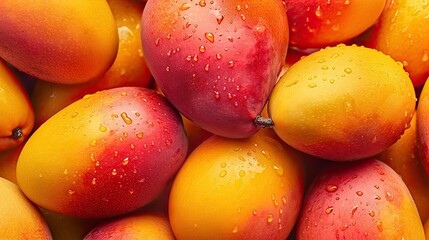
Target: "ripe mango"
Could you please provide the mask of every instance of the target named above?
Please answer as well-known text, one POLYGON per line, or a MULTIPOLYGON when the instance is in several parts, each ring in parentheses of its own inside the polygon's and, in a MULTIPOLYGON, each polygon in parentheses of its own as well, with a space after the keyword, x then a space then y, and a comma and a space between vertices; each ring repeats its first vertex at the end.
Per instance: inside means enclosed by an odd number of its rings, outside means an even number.
POLYGON ((137 2, 133 0, 109 0, 108 2, 116 22, 119 39, 119 46, 117 55, 113 64, 105 74, 91 81, 78 84, 69 85, 38 80, 32 95, 32 100, 35 112, 35 127, 39 126, 51 116, 66 106, 88 94, 102 90, 116 87, 131 86, 148 87, 152 81, 152 77, 145 60, 140 38, 140 20, 143 9, 143 3, 137 2))
POLYGON ((106 0, 93 0, 89 1, 83 0, 72 1, 50 0, 36 0, 32 1, 16 0, 1 0, 0 6, 0 57, 23 72, 43 80, 62 83, 76 83, 88 81, 103 74, 113 64, 118 48, 118 36, 114 18, 106 0))
POLYGON ((36 130, 25 145, 19 157, 17 165, 17 181, 24 193, 34 202, 45 209, 67 215, 85 218, 98 218, 119 215, 140 208, 158 196, 178 170, 184 161, 187 153, 187 140, 179 114, 167 101, 164 97, 153 90, 136 87, 121 87, 102 91, 86 96, 63 109, 50 118, 36 130))
POLYGON ((33 128, 34 122, 34 111, 28 95, 23 86, 11 69, 7 66, 5 62, 0 59, 0 135, 0 151, 16 146, 24 141, 30 134, 33 128))
POLYGON ((174 240, 175 238, 172 231, 167 217, 155 213, 147 212, 140 212, 129 215, 106 221, 95 228, 84 237, 84 240, 93 240, 116 239, 145 239, 174 240))
POLYGON ((271 94, 268 109, 269 114, 274 122, 274 130, 286 143, 299 150, 324 159, 339 161, 347 161, 365 158, 380 153, 398 140, 409 124, 415 109, 416 101, 416 95, 412 82, 401 64, 379 51, 360 46, 340 44, 334 47, 328 47, 308 55, 290 67, 288 71, 282 76, 271 94))
POLYGON ((262 129, 247 139, 231 139, 214 135, 199 145, 189 156, 174 180, 169 199, 169 216, 172 229, 177 239, 181 240, 202 239, 285 239, 289 234, 297 219, 304 193, 304 175, 302 165, 302 160, 306 156, 283 143, 275 134, 272 129, 262 129))
POLYGON ((38 208, 30 201, 26 197, 20 190, 17 185, 5 179, 0 177, 0 210, 1 214, 0 223, 0 235, 2 239, 33 239, 48 240, 52 239, 48 226, 38 208))
POLYGON ((303 204, 300 217, 297 223, 297 240, 310 240, 317 239, 321 240, 342 239, 378 239, 382 240, 399 239, 405 239, 424 240, 425 238, 422 224, 414 201, 407 187, 397 173, 383 162, 373 159, 344 163, 334 163, 324 169, 316 179, 307 194, 303 204))
POLYGON ((281 68, 285 61, 289 39, 288 22, 284 5, 281 1, 249 0, 215 1, 193 1, 159 0, 147 2, 142 18, 142 43, 148 65, 159 87, 172 104, 186 117, 209 132, 226 137, 241 138, 250 136, 260 128, 253 123, 256 116, 261 112, 276 81, 281 68))

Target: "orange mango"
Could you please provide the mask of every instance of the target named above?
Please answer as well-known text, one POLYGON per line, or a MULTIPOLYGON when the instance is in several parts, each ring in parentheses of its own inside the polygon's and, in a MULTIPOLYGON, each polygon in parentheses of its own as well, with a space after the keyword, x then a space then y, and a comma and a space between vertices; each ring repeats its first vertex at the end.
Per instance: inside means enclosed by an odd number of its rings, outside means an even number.
POLYGON ((429 36, 429 3, 425 0, 389 0, 389 4, 387 5, 374 28, 371 32, 368 41, 365 45, 379 50, 389 55, 397 61, 401 61, 413 82, 414 86, 418 87, 423 85, 429 75, 429 46, 428 42, 429 36))
POLYGON ((52 238, 47 224, 38 208, 31 202, 25 196, 18 187, 17 185, 5 179, 0 177, 0 208, 1 216, 0 221, 1 225, 0 230, 0 235, 2 239, 30 239, 51 240, 52 238))
POLYGON ((169 216, 172 229, 178 240, 185 239, 284 239, 289 235, 298 216, 304 192, 304 182, 303 171, 301 163, 302 155, 282 142, 271 129, 261 129, 258 133, 246 139, 230 139, 217 136, 212 136, 197 147, 190 155, 174 180, 169 199, 169 216))
POLYGON ((325 168, 314 181, 306 195, 300 217, 297 223, 297 240, 303 240, 316 239, 320 240, 343 239, 377 239, 381 240, 404 239, 425 240, 423 226, 412 197, 407 187, 398 174, 386 164, 374 159, 342 163, 335 162, 325 168))
POLYGON ((167 217, 155 213, 147 212, 141 212, 130 215, 124 216, 105 222, 94 229, 84 237, 84 240, 93 240, 116 239, 145 239, 174 240, 175 238, 172 231, 167 217))
POLYGON ((429 218, 429 177, 427 176, 422 164, 418 150, 416 127, 416 113, 411 120, 410 127, 404 133, 398 141, 380 154, 376 156, 376 158, 386 163, 400 175, 402 179, 409 189, 419 211, 422 221, 429 218))
POLYGON ((416 97, 413 84, 401 64, 379 51, 354 45, 349 46, 341 44, 334 47, 329 47, 313 53, 303 58, 293 65, 289 69, 281 78, 272 92, 268 106, 268 112, 274 123, 274 130, 286 143, 303 152, 325 159, 339 161, 349 161, 368 157, 380 153, 398 140, 408 126, 414 112, 416 103, 416 97))
POLYGON ((0 57, 23 72, 43 80, 62 83, 76 83, 88 81, 103 74, 112 64, 116 56, 118 45, 118 36, 114 18, 107 2, 103 0, 88 1, 84 0, 71 1, 39 0, 30 1, 16 0, 2 0, 0 6, 0 57))
POLYGON ((6 64, 5 62, 0 59, 0 138, 0 151, 16 146, 24 141, 30 134, 33 128, 34 122, 34 111, 26 91, 16 76, 6 64))
POLYGON ((287 15, 290 22, 290 43, 301 48, 318 48, 345 42, 357 36, 373 25, 379 17, 385 6, 387 0, 361 0, 357 1, 351 0, 315 0, 311 1, 293 0, 285 0, 287 11, 287 15))
POLYGON ((33 92, 32 97, 36 117, 35 122, 36 128, 54 114, 66 106, 88 94, 101 90, 125 86, 131 86, 148 87, 152 81, 151 74, 146 64, 140 38, 140 20, 143 9, 143 4, 132 0, 109 0, 108 2, 116 22, 117 31, 119 36, 119 46, 116 58, 113 64, 107 72, 101 76, 89 82, 78 84, 68 85, 43 81, 38 81, 33 92))
POLYGON ((123 87, 105 90, 84 97, 58 112, 38 128, 27 141, 19 157, 17 165, 17 178, 19 186, 31 200, 47 210, 82 218, 103 218, 126 213, 142 207, 157 197, 176 173, 185 159, 187 152, 187 141, 179 113, 171 106, 163 96, 150 89, 135 87, 123 87))

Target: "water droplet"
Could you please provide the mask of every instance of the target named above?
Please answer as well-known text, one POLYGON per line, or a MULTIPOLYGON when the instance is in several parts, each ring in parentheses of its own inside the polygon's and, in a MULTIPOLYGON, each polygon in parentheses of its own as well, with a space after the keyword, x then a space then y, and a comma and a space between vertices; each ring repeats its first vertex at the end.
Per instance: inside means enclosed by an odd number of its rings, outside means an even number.
POLYGON ((274 165, 273 168, 277 175, 279 176, 283 176, 284 172, 284 171, 283 167, 278 165, 274 165))
POLYGON ((199 6, 204 7, 206 6, 206 1, 204 0, 200 0, 199 2, 199 6))
POLYGON ((332 205, 331 207, 330 205, 329 207, 325 209, 325 213, 328 214, 332 213, 333 209, 332 205))
POLYGON ((344 71, 345 73, 350 74, 352 73, 352 69, 350 68, 345 68, 344 71))
POLYGON ((238 226, 234 226, 233 230, 232 231, 233 233, 237 233, 238 231, 238 226))
POLYGON ((160 42, 160 38, 157 38, 155 41, 155 45, 158 46, 160 42))
POLYGON ((128 158, 124 158, 122 161, 122 165, 124 165, 124 166, 128 164, 129 162, 129 158, 127 157, 128 158))
POLYGON ((122 111, 121 116, 122 120, 127 124, 131 124, 132 123, 132 119, 128 117, 127 113, 123 112, 122 111))
POLYGON ((313 83, 311 83, 307 85, 309 88, 313 88, 317 87, 317 84, 313 83))
POLYGON ((219 60, 221 60, 222 56, 220 53, 217 53, 216 55, 216 59, 219 60))
POLYGON ((377 195, 373 197, 375 198, 373 199, 377 200, 381 200, 381 197, 378 195, 377 195))
POLYGON ((71 195, 75 194, 75 190, 69 189, 68 192, 69 195, 71 195))
POLYGON ((90 142, 90 146, 94 146, 92 147, 96 146, 97 142, 97 140, 95 139, 90 142))
POLYGON ((346 231, 348 228, 349 227, 348 224, 345 224, 341 229, 341 231, 346 231))
POLYGON ((386 192, 385 194, 386 200, 389 200, 387 201, 392 202, 394 197, 392 196, 394 195, 389 192, 386 192))
POLYGON ((429 59, 429 54, 425 52, 422 57, 422 61, 425 62, 427 62, 429 59))
POLYGON ((72 119, 73 118, 77 116, 78 114, 78 112, 75 112, 71 114, 72 119))
POLYGON ((258 213, 257 210, 254 209, 252 213, 255 217, 258 213))
POLYGON ((379 189, 379 186, 378 185, 374 185, 374 188, 379 189))
POLYGON ((206 50, 205 46, 202 45, 199 47, 199 51, 202 53, 204 53, 206 50))
POLYGON ((358 206, 354 206, 352 209, 352 213, 351 216, 353 219, 353 217, 356 212, 358 208, 358 206))
POLYGON ((167 139, 165 141, 165 145, 168 146, 170 146, 172 144, 171 140, 167 139))
POLYGON ((114 176, 118 175, 117 174, 117 170, 115 169, 113 169, 111 174, 114 176))
POLYGON ((206 64, 204 68, 205 71, 208 72, 210 68, 210 65, 208 64, 206 64))
POLYGON ((68 173, 68 169, 64 169, 64 174, 67 175, 68 173))
POLYGON ((355 193, 359 196, 362 196, 363 194, 363 192, 362 191, 358 191, 355 193))
POLYGON ((245 171, 244 170, 240 170, 239 172, 239 176, 242 177, 246 176, 245 175, 245 171))
POLYGON ((106 132, 107 130, 108 129, 104 126, 100 124, 99 130, 102 132, 106 132))
POLYGON ((214 41, 214 35, 212 33, 208 32, 205 33, 205 37, 209 42, 213 43, 214 41))
POLYGON ((218 91, 214 91, 214 96, 216 100, 219 100, 220 98, 220 93, 218 91))
POLYGON ((373 217, 375 216, 375 213, 372 211, 370 211, 369 214, 372 218, 373 217))
POLYGON ((322 16, 321 7, 322 6, 318 6, 315 12, 315 15, 319 18, 322 16))
POLYGON ((96 178, 93 178, 91 181, 91 182, 94 186, 96 183, 96 178))
POLYGON ((186 3, 182 3, 182 4, 179 9, 182 11, 188 10, 191 6, 189 5, 191 4, 186 3))
POLYGON ((345 5, 349 5, 350 4, 350 0, 345 0, 344 3, 345 5))
POLYGON ((273 214, 269 214, 267 218, 267 222, 269 223, 273 222, 274 218, 274 215, 273 214))
POLYGON ((336 192, 338 189, 339 188, 335 185, 330 185, 326 186, 325 190, 328 192, 336 192))
POLYGON ((222 170, 219 174, 220 177, 225 177, 227 173, 227 171, 226 170, 222 170))
POLYGON ((234 67, 234 61, 230 60, 228 63, 228 67, 230 68, 234 67))
POLYGON ((221 24, 224 19, 224 16, 222 15, 218 17, 217 16, 216 20, 219 25, 221 24))
POLYGON ((381 232, 383 231, 382 222, 378 221, 376 224, 378 231, 381 232))
POLYGON ((236 8, 237 11, 241 11, 242 9, 241 5, 237 5, 236 8))

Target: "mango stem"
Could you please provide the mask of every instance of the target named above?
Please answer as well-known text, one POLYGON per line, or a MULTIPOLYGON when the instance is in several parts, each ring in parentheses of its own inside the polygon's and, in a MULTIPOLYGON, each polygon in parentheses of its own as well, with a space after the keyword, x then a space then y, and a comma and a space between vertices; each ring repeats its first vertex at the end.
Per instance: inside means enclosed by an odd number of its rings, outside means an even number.
POLYGON ((12 130, 12 138, 17 139, 21 139, 19 138, 23 137, 23 133, 21 129, 20 128, 16 128, 12 130))
POLYGON ((254 120, 254 124, 263 128, 272 128, 274 125, 274 123, 272 119, 270 118, 266 118, 260 115, 257 115, 254 120))

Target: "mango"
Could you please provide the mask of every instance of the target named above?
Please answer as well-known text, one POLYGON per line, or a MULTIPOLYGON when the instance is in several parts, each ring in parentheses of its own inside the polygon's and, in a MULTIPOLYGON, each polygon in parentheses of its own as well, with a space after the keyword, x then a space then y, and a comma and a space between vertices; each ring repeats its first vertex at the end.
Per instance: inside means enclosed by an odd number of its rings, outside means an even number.
POLYGON ((304 175, 302 167, 303 154, 284 144, 271 129, 262 129, 249 138, 241 139, 226 138, 214 135, 199 145, 189 156, 174 180, 170 194, 168 211, 170 222, 174 235, 178 240, 211 239, 285 239, 290 233, 297 219, 304 193, 304 175))
POLYGON ((397 239, 410 239, 421 240, 425 239, 423 228, 416 206, 407 187, 400 177, 392 168, 380 161, 372 159, 344 163, 334 163, 324 169, 315 180, 311 188, 306 195, 300 217, 297 223, 297 240, 316 239, 397 239))
POLYGON ((289 68, 276 85, 271 95, 268 107, 269 116, 274 123, 274 129, 281 139, 293 147, 308 154, 325 159, 337 161, 347 161, 360 159, 372 156, 381 152, 397 141, 404 132, 410 122, 415 109, 416 97, 413 85, 408 75, 404 70, 401 64, 381 52, 361 46, 340 44, 334 47, 329 47, 315 52, 303 58, 289 68))
POLYGON ((369 47, 377 49, 397 60, 402 62, 412 81, 415 87, 421 87, 429 76, 429 47, 428 43, 429 35, 429 5, 427 1, 423 0, 390 0, 370 34, 369 39, 365 45, 369 47))
POLYGON ((35 111, 35 127, 39 126, 50 117, 66 106, 88 94, 102 90, 116 87, 131 86, 148 87, 152 81, 152 77, 145 60, 141 44, 140 29, 140 20, 143 9, 143 4, 132 0, 109 0, 108 2, 116 22, 117 30, 119 37, 119 46, 116 58, 109 70, 101 76, 91 81, 79 84, 67 85, 59 83, 53 83, 41 80, 37 81, 35 88, 32 94, 32 101, 35 111))
POLYGON ((116 239, 145 239, 174 240, 175 238, 173 234, 167 217, 155 213, 147 212, 142 212, 125 216, 114 219, 101 224, 95 228, 84 237, 84 240, 93 240, 116 239))
POLYGON ((292 45, 302 48, 317 48, 330 46, 345 42, 359 35, 372 26, 377 20, 381 14, 386 4, 386 0, 361 0, 357 1, 345 0, 318 0, 312 1, 290 0, 285 0, 287 11, 287 15, 290 22, 290 41, 292 45))
POLYGON ((0 59, 0 138, 0 151, 14 147, 22 143, 30 134, 33 128, 34 122, 34 111, 28 95, 22 84, 5 62, 0 59))
POLYGON ((102 91, 86 96, 63 109, 50 118, 36 130, 25 145, 19 157, 17 165, 17 181, 25 195, 38 205, 50 211, 81 218, 103 218, 126 213, 142 207, 157 197, 176 173, 185 160, 188 144, 179 113, 167 102, 166 98, 152 90, 138 87, 122 87, 102 91))
POLYGON ((101 75, 109 69, 115 58, 118 47, 118 36, 114 18, 107 2, 103 0, 88 1, 84 0, 71 1, 41 0, 28 1, 18 0, 2 0, 0 6, 0 57, 18 69, 37 78, 52 82, 65 83, 78 83, 88 81, 101 75))
POLYGON ((400 175, 402 179, 407 186, 416 204, 420 216, 423 221, 429 218, 429 205, 427 204, 429 201, 429 178, 427 175, 421 162, 421 158, 418 149, 417 136, 416 121, 417 115, 414 113, 410 126, 396 143, 375 157, 387 164, 400 175))
POLYGON ((240 1, 236 0, 230 1, 191 1, 159 0, 147 2, 142 18, 142 43, 148 65, 157 84, 170 102, 186 117, 202 128, 214 134, 234 138, 244 138, 253 134, 260 129, 253 122, 255 118, 262 110, 275 83, 286 58, 289 37, 288 24, 285 7, 281 1, 250 0, 240 1))
POLYGON ((427 84, 425 83, 421 91, 417 108, 417 133, 418 149, 421 159, 421 163, 422 163, 426 173, 429 177, 429 83, 427 84))
POLYGON ((0 222, 0 235, 2 239, 33 239, 48 240, 52 239, 48 226, 39 210, 32 202, 28 200, 18 187, 17 185, 5 179, 0 177, 0 209, 1 213, 0 222))

